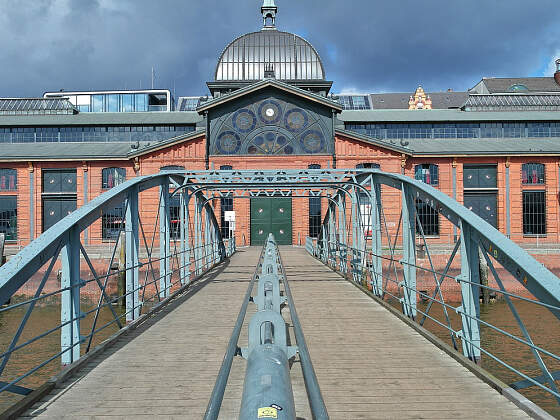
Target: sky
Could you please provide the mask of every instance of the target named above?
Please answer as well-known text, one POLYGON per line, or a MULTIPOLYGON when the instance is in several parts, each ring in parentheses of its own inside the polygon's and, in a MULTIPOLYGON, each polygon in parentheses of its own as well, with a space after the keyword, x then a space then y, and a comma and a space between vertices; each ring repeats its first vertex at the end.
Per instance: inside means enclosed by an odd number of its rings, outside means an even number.
MULTIPOLYGON (((483 77, 508 77, 551 76, 555 69, 554 60, 560 57, 560 8, 556 0, 276 0, 278 8, 277 28, 305 37, 317 49, 323 61, 328 79, 334 81, 333 93, 413 92, 420 83, 429 92, 451 89, 459 91, 472 87, 483 77)), ((228 43, 238 36, 262 28, 259 0, 0 0, 0 97, 40 97, 46 91, 137 89, 151 87, 152 66, 155 70, 155 87, 171 89, 178 96, 208 95, 206 82, 212 79, 219 56, 228 43)))

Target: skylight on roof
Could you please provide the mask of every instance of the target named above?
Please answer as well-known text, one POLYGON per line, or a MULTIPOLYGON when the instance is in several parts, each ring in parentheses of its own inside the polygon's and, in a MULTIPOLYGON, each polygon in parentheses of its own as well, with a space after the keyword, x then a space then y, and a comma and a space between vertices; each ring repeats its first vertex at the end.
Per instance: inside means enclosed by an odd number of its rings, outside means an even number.
POLYGON ((522 92, 529 91, 528 87, 526 85, 522 84, 512 84, 514 85, 510 86, 509 91, 514 92, 522 92))

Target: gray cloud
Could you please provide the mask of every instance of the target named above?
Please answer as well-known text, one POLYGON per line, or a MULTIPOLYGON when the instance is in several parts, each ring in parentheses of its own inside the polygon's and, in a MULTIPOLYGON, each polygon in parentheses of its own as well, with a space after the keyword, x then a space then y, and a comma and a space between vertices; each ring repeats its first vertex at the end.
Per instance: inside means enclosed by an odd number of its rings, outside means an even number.
MULTIPOLYGON (((560 48, 560 11, 555 0, 494 0, 449 1, 441 0, 411 1, 349 0, 345 2, 330 0, 276 0, 279 7, 278 24, 280 29, 297 33, 305 37, 317 48, 325 63, 328 78, 335 81, 335 90, 378 91, 412 91, 420 83, 428 90, 468 89, 484 76, 527 76, 550 71, 549 63, 560 48)), ((150 86, 151 67, 156 66, 156 87, 176 89, 177 95, 198 95, 207 93, 205 82, 212 78, 218 56, 229 41, 240 35, 260 28, 259 0, 238 2, 219 0, 96 0, 0 0, 0 46, 2 65, 0 69, 0 96, 40 96, 46 90, 130 89, 150 86)))

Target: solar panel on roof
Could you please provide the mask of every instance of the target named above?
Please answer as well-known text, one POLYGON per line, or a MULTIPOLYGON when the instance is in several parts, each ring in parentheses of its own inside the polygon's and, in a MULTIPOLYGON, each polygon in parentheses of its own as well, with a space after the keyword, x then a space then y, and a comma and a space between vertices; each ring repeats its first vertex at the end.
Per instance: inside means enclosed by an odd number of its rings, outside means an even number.
POLYGON ((67 99, 53 98, 20 98, 16 99, 0 99, 0 115, 22 115, 45 114, 70 114, 77 113, 76 109, 67 99))

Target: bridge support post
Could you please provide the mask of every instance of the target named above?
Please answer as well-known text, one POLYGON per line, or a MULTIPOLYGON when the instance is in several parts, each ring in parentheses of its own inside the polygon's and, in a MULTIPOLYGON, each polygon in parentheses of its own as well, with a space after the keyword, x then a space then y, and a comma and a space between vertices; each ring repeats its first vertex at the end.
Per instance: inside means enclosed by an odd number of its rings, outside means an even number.
POLYGON ((139 224, 138 219, 139 215, 138 206, 138 188, 136 185, 129 193, 127 198, 128 202, 126 206, 125 233, 126 237, 125 241, 126 251, 126 321, 129 322, 138 319, 140 315, 139 286, 139 224))
POLYGON ((194 245, 195 267, 195 271, 196 275, 200 275, 202 272, 203 261, 202 224, 202 208, 201 199, 197 193, 195 196, 195 204, 194 227, 194 245))
POLYGON ((325 224, 321 224, 321 231, 320 236, 317 241, 321 241, 321 253, 320 257, 322 262, 327 265, 328 263, 329 250, 328 247, 329 247, 328 240, 328 233, 327 228, 325 224))
POLYGON ((169 190, 169 177, 165 177, 164 181, 159 188, 160 190, 160 202, 159 200, 160 214, 159 239, 160 243, 160 259, 159 263, 160 271, 160 298, 164 299, 169 297, 171 284, 170 261, 170 223, 169 190))
POLYGON ((338 247, 336 241, 336 212, 336 204, 330 200, 329 206, 328 217, 329 217, 328 222, 328 259, 330 267, 336 268, 336 252, 338 247))
POLYGON ((181 266, 180 271, 180 281, 182 286, 186 285, 190 283, 190 260, 191 256, 189 242, 188 244, 189 234, 189 201, 187 197, 187 194, 184 190, 180 195, 180 249, 181 255, 180 262, 181 266))
POLYGON ((416 282, 416 261, 415 238, 416 233, 415 216, 415 202, 414 197, 408 186, 402 184, 402 230, 403 238, 402 242, 403 250, 403 258, 401 262, 403 266, 403 274, 404 280, 402 284, 403 290, 403 297, 401 300, 403 308, 403 313, 410 318, 414 319, 417 314, 416 303, 417 305, 416 291, 417 287, 416 282))
POLYGON ((213 254, 211 232, 209 212, 206 204, 202 207, 202 211, 204 223, 204 261, 205 265, 204 266, 204 270, 208 270, 212 263, 212 258, 213 254))
POLYGON ((352 259, 351 266, 354 283, 361 283, 363 273, 364 249, 364 234, 361 221, 360 204, 359 194, 356 187, 353 187, 351 191, 352 211, 351 210, 352 228, 352 237, 353 241, 352 250, 352 259))
POLYGON ((480 310, 479 295, 480 291, 479 260, 479 251, 478 238, 476 232, 467 224, 460 223, 461 253, 461 273, 457 279, 461 286, 462 302, 462 306, 457 309, 461 316, 462 324, 461 338, 464 356, 477 363, 480 361, 481 354, 480 347, 480 328, 478 319, 480 318, 480 310))
POLYGON ((337 196, 338 204, 338 226, 337 233, 338 231, 340 236, 337 242, 338 253, 339 261, 339 268, 342 273, 345 274, 347 273, 347 244, 346 225, 347 221, 346 216, 346 198, 344 194, 339 192, 337 196))
POLYGON ((61 289, 66 289, 61 294, 61 351, 65 352, 61 356, 62 365, 68 365, 74 362, 80 358, 80 344, 81 340, 80 331, 80 319, 82 315, 80 308, 80 289, 81 285, 80 274, 80 232, 74 227, 68 232, 68 241, 62 250, 61 255, 62 266, 61 289))
POLYGON ((370 192, 371 196, 370 203, 371 244, 372 254, 371 279, 373 293, 379 297, 383 296, 382 258, 382 250, 381 211, 381 190, 379 184, 374 183, 374 178, 370 175, 370 192))

